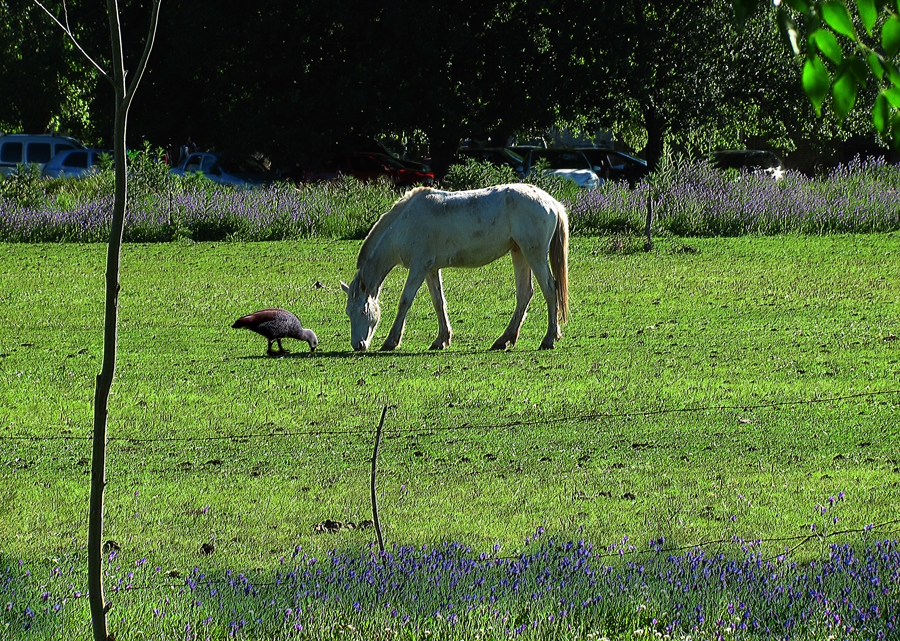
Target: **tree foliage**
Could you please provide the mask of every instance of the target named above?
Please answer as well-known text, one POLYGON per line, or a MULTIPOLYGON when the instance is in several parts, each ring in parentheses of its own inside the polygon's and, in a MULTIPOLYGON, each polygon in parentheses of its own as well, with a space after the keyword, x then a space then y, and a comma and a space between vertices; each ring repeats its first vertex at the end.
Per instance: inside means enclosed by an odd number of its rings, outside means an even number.
MULTIPOLYGON (((0 102, 0 131, 15 131, 22 130, 32 133, 43 133, 50 130, 66 129, 82 137, 90 137, 92 120, 89 102, 97 87, 96 77, 82 64, 81 55, 63 33, 43 28, 43 11, 30 0, 0 0, 0 93, 4 97, 0 102)), ((73 26, 78 36, 88 38, 96 34, 83 27, 73 26)))
MULTIPOLYGON (((900 71, 896 58, 900 50, 900 3, 895 0, 856 0, 855 7, 845 0, 774 0, 781 35, 791 54, 803 60, 802 87, 819 116, 823 113, 823 106, 830 105, 838 121, 844 121, 856 105, 860 92, 870 88, 867 106, 871 114, 871 124, 875 131, 896 150, 900 147, 900 71)), ((737 14, 742 24, 761 9, 759 0, 732 0, 737 14)))
MULTIPOLYGON (((891 81, 890 53, 900 46, 900 25, 884 2, 861 0, 850 14, 851 33, 836 2, 792 0, 786 4, 807 7, 806 12, 747 0, 714 0, 705 3, 653 0, 486 0, 303 3, 219 1, 214 10, 202 3, 172 0, 159 26, 157 51, 144 79, 146 89, 132 105, 132 147, 141 135, 160 145, 177 146, 190 136, 203 147, 266 153, 278 165, 313 163, 325 153, 385 134, 410 142, 427 139, 437 171, 445 169, 461 138, 491 139, 501 143, 512 134, 542 132, 557 126, 610 128, 653 161, 667 144, 703 141, 706 146, 737 145, 753 139, 787 152, 798 138, 833 139, 872 125, 872 111, 880 132, 892 131, 900 92, 891 81), (778 25, 806 56, 798 61, 776 47, 778 25), (880 40, 879 48, 851 50, 849 34, 868 37, 867 23, 880 40), (823 110, 819 120, 801 87, 825 102, 825 94, 837 96, 836 108, 823 110), (877 82, 857 82, 875 67, 884 71, 877 82), (859 104, 870 104, 864 123, 859 104), (744 25, 742 32, 733 28, 735 18, 744 25)), ((9 130, 63 127, 93 142, 107 141, 113 124, 104 106, 108 92, 75 63, 73 47, 57 34, 39 36, 26 0, 0 0, 0 50, 13 53, 0 58, 0 89, 23 86, 15 100, 0 102, 0 126, 9 130)), ((142 0, 128 0, 122 7, 124 42, 140 41, 129 34, 142 28, 142 0)), ((69 0, 67 7, 78 25, 97 23, 86 0, 69 0)), ((92 55, 104 49, 104 34, 85 31, 78 38, 92 55)), ((126 49, 126 60, 140 54, 126 49)))

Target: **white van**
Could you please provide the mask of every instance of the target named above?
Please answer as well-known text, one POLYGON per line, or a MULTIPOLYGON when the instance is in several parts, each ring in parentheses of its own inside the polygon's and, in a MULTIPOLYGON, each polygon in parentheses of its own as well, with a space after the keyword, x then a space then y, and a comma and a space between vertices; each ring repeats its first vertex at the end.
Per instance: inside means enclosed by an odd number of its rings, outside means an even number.
POLYGON ((60 151, 75 149, 83 149, 85 145, 73 138, 50 134, 9 134, 0 136, 0 174, 6 176, 16 172, 19 164, 35 164, 41 167, 60 151))

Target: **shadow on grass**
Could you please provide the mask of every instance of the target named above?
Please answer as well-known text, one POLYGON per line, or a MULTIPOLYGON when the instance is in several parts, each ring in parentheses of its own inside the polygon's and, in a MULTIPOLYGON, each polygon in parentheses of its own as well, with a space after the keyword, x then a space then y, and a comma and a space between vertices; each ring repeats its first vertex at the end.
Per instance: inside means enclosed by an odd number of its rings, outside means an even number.
POLYGON ((459 349, 441 350, 407 351, 397 350, 389 351, 373 350, 362 352, 332 350, 328 351, 318 350, 314 352, 304 351, 294 352, 290 351, 280 354, 269 355, 265 354, 246 355, 236 357, 237 360, 267 360, 290 359, 332 359, 371 358, 386 359, 416 357, 450 358, 469 357, 473 355, 485 354, 516 353, 524 350, 537 352, 540 350, 531 350, 527 348, 518 348, 503 350, 492 350, 486 349, 471 349, 463 350, 459 349))

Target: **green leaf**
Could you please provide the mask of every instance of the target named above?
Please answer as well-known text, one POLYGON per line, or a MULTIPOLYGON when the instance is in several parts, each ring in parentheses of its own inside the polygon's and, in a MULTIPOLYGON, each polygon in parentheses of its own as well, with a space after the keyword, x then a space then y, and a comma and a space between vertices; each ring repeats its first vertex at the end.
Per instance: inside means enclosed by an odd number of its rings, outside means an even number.
POLYGON ((900 87, 900 72, 897 68, 896 65, 888 61, 885 66, 886 71, 888 78, 893 85, 900 87))
POLYGON ((877 54, 873 52, 867 56, 867 60, 869 67, 878 80, 881 81, 884 76, 884 70, 881 57, 877 54))
POLYGON ((788 47, 795 57, 801 53, 800 44, 800 37, 798 28, 788 12, 780 6, 777 11, 777 19, 780 32, 785 43, 788 47))
POLYGON ((882 28, 882 45, 888 57, 894 57, 900 50, 900 16, 894 14, 885 23, 882 28))
POLYGON ((858 85, 853 75, 849 70, 844 70, 836 79, 832 88, 833 104, 835 113, 839 121, 843 121, 852 109, 857 97, 858 85))
POLYGON ((867 86, 869 77, 868 74, 866 64, 862 59, 857 56, 849 56, 843 60, 848 72, 852 74, 858 86, 863 87, 867 86))
POLYGON ((889 112, 889 107, 888 102, 884 94, 879 94, 876 99, 873 109, 873 124, 877 132, 883 136, 887 134, 890 125, 889 112))
POLYGON ((872 33, 872 30, 877 19, 878 13, 878 8, 876 7, 875 0, 856 0, 857 8, 862 22, 867 32, 871 37, 872 33))
POLYGON ((792 9, 798 12, 803 13, 809 13, 809 3, 804 0, 784 0, 783 4, 785 4, 792 9))
POLYGON ((827 70, 821 60, 816 56, 811 56, 804 64, 802 75, 802 85, 805 92, 816 110, 817 115, 821 116, 821 107, 830 86, 831 80, 827 70))
POLYGON ((822 3, 821 8, 822 16, 826 23, 835 31, 853 40, 857 40, 856 32, 849 13, 844 3, 839 0, 828 0, 822 3))
POLYGON ((896 87, 890 87, 883 92, 890 104, 892 106, 896 109, 900 109, 900 88, 896 87))
POLYGON ((815 44, 818 49, 830 60, 836 64, 840 64, 843 53, 834 34, 827 30, 823 29, 817 29, 811 33, 810 38, 815 44))

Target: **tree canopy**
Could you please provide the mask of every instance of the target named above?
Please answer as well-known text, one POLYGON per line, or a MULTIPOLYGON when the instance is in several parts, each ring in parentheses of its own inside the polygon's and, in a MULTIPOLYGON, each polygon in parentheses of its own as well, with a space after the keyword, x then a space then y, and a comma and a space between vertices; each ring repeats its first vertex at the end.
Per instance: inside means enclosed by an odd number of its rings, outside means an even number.
MULTIPOLYGON (((280 165, 312 162, 326 152, 378 136, 428 141, 437 170, 445 168, 462 138, 504 140, 564 126, 590 131, 606 127, 654 162, 666 144, 702 141, 705 146, 740 145, 751 139, 785 151, 800 139, 832 139, 872 129, 869 103, 849 100, 848 78, 860 80, 858 59, 871 68, 870 56, 893 56, 894 4, 872 1, 877 13, 874 24, 858 16, 854 34, 880 33, 890 48, 837 55, 827 36, 835 0, 786 2, 807 12, 746 0, 715 0, 705 3, 653 0, 596 1, 568 0, 398 0, 394 2, 288 3, 265 0, 251 4, 222 0, 213 9, 202 3, 172 0, 160 20, 156 52, 144 80, 146 87, 130 109, 134 146, 141 134, 158 145, 180 144, 189 136, 203 147, 264 153, 280 165), (824 81, 819 68, 824 65, 840 102, 835 110, 803 95, 820 96, 824 81), (778 26, 798 43, 796 55, 778 45, 778 26)), ((113 125, 101 106, 108 97, 64 38, 52 30, 26 0, 0 0, 0 110, 0 130, 66 129, 94 144, 109 140, 113 125)), ((875 104, 876 129, 886 136, 893 131, 898 90, 859 83, 856 94, 875 104)), ((122 9, 126 44, 130 29, 141 29, 142 0, 131 0, 122 9)), ((67 9, 80 25, 98 23, 81 17, 95 9, 85 0, 68 0, 67 9)), ((104 51, 105 34, 86 31, 78 37, 89 53, 104 51)))

